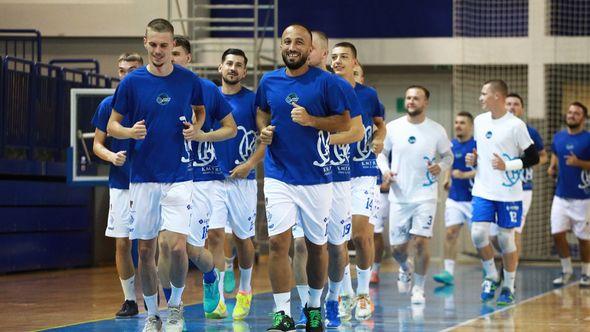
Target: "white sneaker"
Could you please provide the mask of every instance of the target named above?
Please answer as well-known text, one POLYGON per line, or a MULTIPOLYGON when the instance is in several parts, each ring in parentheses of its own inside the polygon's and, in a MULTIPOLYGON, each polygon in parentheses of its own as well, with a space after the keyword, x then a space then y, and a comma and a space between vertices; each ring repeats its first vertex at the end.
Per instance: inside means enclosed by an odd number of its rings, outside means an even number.
POLYGON ((412 278, 412 272, 410 271, 404 271, 404 270, 400 268, 399 270, 397 284, 399 293, 400 293, 404 294, 409 292, 411 288, 412 278))
POLYGON ((570 282, 572 278, 572 273, 570 273, 562 272, 560 276, 557 278, 553 280, 553 286, 557 287, 562 286, 570 282))
POLYGON ((183 332, 184 321, 183 312, 184 310, 182 302, 179 306, 169 306, 169 311, 168 315, 167 320, 164 326, 166 332, 183 332))
POLYGON ((160 332, 162 328, 162 322, 159 316, 148 316, 147 318, 146 316, 145 326, 144 324, 143 332, 160 332))
POLYGON ((343 295, 339 297, 339 317, 340 317, 342 321, 350 321, 352 317, 352 311, 354 308, 356 304, 356 297, 353 293, 352 295, 343 295))
POLYGON ((422 305, 420 304, 425 304, 425 300, 424 291, 421 287, 415 286, 412 288, 411 303, 413 304, 422 305))
POLYGON ((355 317, 357 321, 361 321, 369 319, 372 315, 374 310, 374 305, 371 300, 369 294, 358 294, 356 302, 355 317))

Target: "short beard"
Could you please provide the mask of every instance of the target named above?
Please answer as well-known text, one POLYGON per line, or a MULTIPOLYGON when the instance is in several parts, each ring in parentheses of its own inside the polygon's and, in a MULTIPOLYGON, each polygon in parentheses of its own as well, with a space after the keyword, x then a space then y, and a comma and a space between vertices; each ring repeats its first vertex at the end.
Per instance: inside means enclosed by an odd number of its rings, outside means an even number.
POLYGON ((233 81, 226 78, 227 77, 222 76, 222 78, 223 82, 229 85, 235 85, 239 83, 240 83, 241 80, 239 79, 233 80, 233 81))
POLYGON ((423 113, 423 109, 417 109, 413 111, 406 109, 406 112, 408 116, 413 117, 421 115, 423 113))
POLYGON ((570 124, 566 122, 566 125, 568 128, 573 130, 581 128, 582 124, 581 123, 575 124, 570 124))
POLYGON ((282 57, 285 64, 287 68, 288 68, 291 70, 296 70, 300 68, 307 63, 307 56, 301 55, 301 59, 298 61, 294 63, 290 63, 288 60, 288 56, 284 53, 282 53, 282 57))

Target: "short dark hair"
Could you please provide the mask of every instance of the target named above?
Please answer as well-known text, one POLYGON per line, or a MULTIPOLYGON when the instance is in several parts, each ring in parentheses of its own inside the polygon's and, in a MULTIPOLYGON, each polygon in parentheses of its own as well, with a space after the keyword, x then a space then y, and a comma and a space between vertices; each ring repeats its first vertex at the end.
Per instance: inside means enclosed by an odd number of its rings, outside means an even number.
POLYGON ((510 93, 505 97, 508 98, 510 97, 519 99, 520 103, 521 103, 522 107, 524 107, 524 103, 523 99, 519 94, 515 93, 510 93))
POLYGON ((117 64, 123 61, 132 62, 139 62, 142 66, 143 64, 143 60, 140 54, 133 52, 129 53, 125 52, 127 53, 123 53, 118 57, 117 64))
POLYGON ((313 37, 311 29, 310 29, 306 26, 304 24, 298 23, 293 23, 289 25, 283 30, 283 31, 290 27, 294 26, 298 26, 304 28, 308 33, 310 37, 310 40, 313 40, 313 37))
POLYGON ((469 119, 472 124, 474 121, 473 115, 469 112, 465 111, 460 111, 462 112, 457 113, 457 116, 460 116, 465 117, 469 119))
POLYGON ((180 35, 175 35, 174 38, 175 46, 179 46, 183 48, 186 52, 187 54, 191 54, 192 50, 192 48, 190 42, 187 37, 180 35))
POLYGON ((586 106, 580 102, 579 101, 575 101, 569 104, 571 105, 568 106, 576 106, 582 109, 584 113, 585 118, 589 117, 588 116, 588 110, 586 106))
POLYGON ((427 100, 428 100, 430 96, 430 92, 426 87, 419 85, 412 85, 408 87, 407 87, 405 91, 407 92, 410 89, 419 89, 423 91, 425 95, 427 100))
POLYGON ((247 65, 248 61, 248 59, 245 54, 243 50, 235 48, 230 48, 226 50, 225 50, 222 55, 221 60, 222 64, 224 62, 228 54, 229 55, 233 55, 240 56, 244 58, 244 64, 247 65))
POLYGON ((509 91, 508 86, 505 81, 504 81, 500 79, 493 79, 485 82, 484 85, 485 85, 489 84, 493 90, 494 91, 499 93, 504 96, 507 96, 509 91))
POLYGON ((357 50, 355 46, 352 43, 348 42, 341 42, 336 44, 335 44, 333 48, 340 47, 345 47, 350 49, 354 58, 356 59, 357 57, 357 50))
POLYGON ((156 18, 149 22, 146 28, 146 33, 147 35, 147 30, 148 28, 153 31, 162 33, 163 32, 170 32, 173 36, 174 34, 174 28, 172 24, 167 20, 162 18, 156 18))

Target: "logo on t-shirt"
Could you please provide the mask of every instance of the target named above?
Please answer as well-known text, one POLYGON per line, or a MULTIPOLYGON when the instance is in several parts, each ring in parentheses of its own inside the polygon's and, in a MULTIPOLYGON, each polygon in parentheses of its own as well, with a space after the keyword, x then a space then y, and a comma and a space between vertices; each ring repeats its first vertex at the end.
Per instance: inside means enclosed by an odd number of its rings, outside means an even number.
POLYGON ((195 156, 193 166, 197 167, 201 167, 206 166, 213 162, 216 157, 215 150, 212 142, 198 142, 196 151, 195 152, 195 156))
POLYGON ((241 161, 236 159, 234 162, 237 165, 239 165, 247 161, 247 160, 253 153, 255 149, 256 141, 256 131, 250 131, 246 130, 246 128, 242 126, 237 126, 238 131, 242 131, 244 133, 241 140, 238 148, 241 161))
POLYGON ((578 185, 578 188, 584 190, 585 194, 586 193, 590 192, 590 171, 583 170, 580 175, 581 184, 578 185))
POLYGON ((158 104, 163 106, 168 104, 170 102, 171 98, 165 93, 161 93, 157 96, 156 101, 158 104))
POLYGON ((327 166, 330 162, 329 132, 323 131, 318 131, 317 151, 321 161, 314 161, 313 164, 314 166, 323 167, 327 166))
MULTIPOLYGON (((502 185, 506 187, 511 187, 518 183, 521 183, 521 176, 522 170, 513 170, 511 171, 505 171, 504 173, 506 182, 505 180, 502 184, 502 185)), ((507 160, 513 160, 517 158, 517 157, 511 158, 508 154, 504 153, 501 155, 507 160)))
POLYGON ((415 136, 411 136, 408 138, 408 142, 411 144, 414 144, 416 142, 416 138, 415 136))
POLYGON ((340 145, 334 145, 333 148, 334 156, 334 160, 331 160, 331 165, 334 166, 338 166, 343 164, 348 161, 349 157, 350 145, 348 144, 344 144, 340 145))
MULTIPOLYGON (((425 176, 426 178, 422 185, 424 187, 428 187, 435 183, 436 183, 437 179, 432 173, 427 170, 425 176)), ((427 156, 425 156, 422 158, 426 161, 427 165, 431 165, 434 161, 435 158, 433 157, 432 159, 427 156)))
POLYGON ((354 157, 353 160, 356 161, 362 161, 366 159, 370 156, 371 152, 370 142, 372 141, 373 132, 373 128, 372 126, 369 126, 365 127, 365 134, 363 138, 360 142, 357 143, 357 150, 359 157, 354 157))
POLYGON ((571 151, 575 150, 574 149, 574 145, 572 144, 567 144, 566 146, 566 150, 571 151))
POLYGON ((490 131, 486 132, 485 136, 488 140, 489 139, 492 137, 492 133, 493 132, 490 131))
POLYGON ((297 103, 299 100, 299 98, 296 93, 289 93, 285 99, 286 103, 290 105, 292 105, 292 103, 297 103))

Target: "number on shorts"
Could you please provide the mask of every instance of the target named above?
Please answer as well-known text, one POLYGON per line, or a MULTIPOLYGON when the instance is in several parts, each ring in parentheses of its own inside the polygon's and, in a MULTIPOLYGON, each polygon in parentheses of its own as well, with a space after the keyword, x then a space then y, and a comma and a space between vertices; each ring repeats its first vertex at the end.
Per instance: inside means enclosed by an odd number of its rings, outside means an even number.
POLYGON ((203 231, 202 238, 203 240, 206 239, 208 231, 209 226, 207 224, 204 228, 203 226, 203 231))
POLYGON ((368 210, 372 209, 373 199, 369 198, 368 197, 366 205, 366 209, 368 210))
POLYGON ((517 217, 518 215, 516 211, 509 211, 510 219, 511 223, 516 223, 517 221, 517 217))
POLYGON ((433 221, 433 217, 432 216, 428 216, 428 218, 427 225, 430 226, 431 226, 433 221))
POLYGON ((351 225, 350 223, 345 225, 343 233, 343 237, 349 234, 351 229, 352 223, 351 225))

